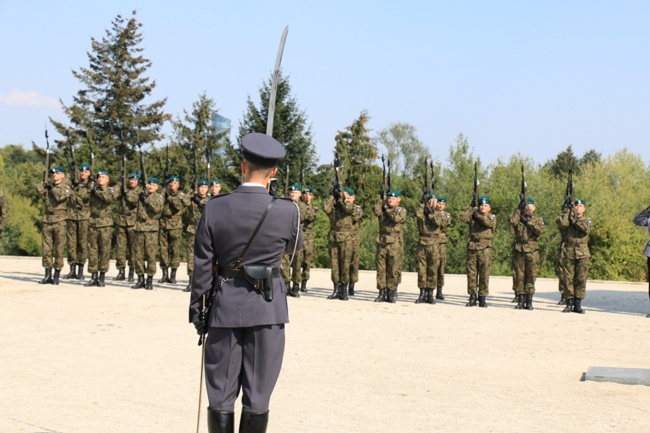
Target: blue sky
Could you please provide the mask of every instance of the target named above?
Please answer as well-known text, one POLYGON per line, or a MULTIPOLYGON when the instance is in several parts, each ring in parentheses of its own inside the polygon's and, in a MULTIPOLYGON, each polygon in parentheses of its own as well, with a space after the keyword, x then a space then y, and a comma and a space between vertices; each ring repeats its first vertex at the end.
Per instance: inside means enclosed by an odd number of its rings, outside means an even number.
POLYGON ((258 88, 271 74, 283 27, 290 26, 281 69, 290 78, 293 93, 311 125, 321 163, 331 162, 334 136, 367 110, 371 119, 368 126, 375 132, 401 121, 414 125, 420 139, 443 164, 459 132, 467 137, 474 153, 486 164, 519 152, 542 164, 571 145, 578 157, 591 148, 607 156, 624 147, 639 155, 648 148, 650 85, 650 2, 642 1, 441 1, 209 1, 167 2, 114 0, 109 2, 0 0, 0 39, 0 144, 44 145, 43 129, 49 117, 65 120, 58 103, 59 97, 68 105, 81 85, 70 72, 86 65, 92 37, 100 39, 118 13, 128 17, 134 8, 142 27, 144 55, 154 63, 147 75, 158 83, 152 98, 168 98, 165 110, 176 118, 204 93, 215 100, 220 114, 233 120, 234 137, 248 96, 258 103, 258 88))

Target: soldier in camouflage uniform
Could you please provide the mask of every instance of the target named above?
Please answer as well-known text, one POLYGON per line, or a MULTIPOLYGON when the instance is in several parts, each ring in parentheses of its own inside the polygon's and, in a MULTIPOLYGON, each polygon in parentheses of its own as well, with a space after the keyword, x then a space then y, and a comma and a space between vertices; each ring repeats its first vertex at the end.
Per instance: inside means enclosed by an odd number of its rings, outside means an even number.
POLYGON ((187 271, 189 279, 189 282, 183 291, 187 292, 191 291, 192 277, 194 266, 194 251, 195 233, 205 205, 210 199, 208 195, 208 183, 207 179, 200 179, 197 184, 197 191, 193 196, 191 200, 190 211, 190 218, 189 223, 186 229, 187 247, 187 252, 188 256, 187 263, 187 271))
POLYGON ((496 215, 490 213, 491 203, 487 196, 483 196, 478 199, 478 208, 470 207, 461 213, 460 220, 469 225, 470 238, 467 245, 467 256, 466 267, 468 282, 469 301, 465 306, 477 306, 477 300, 480 307, 487 308, 486 297, 489 293, 489 277, 491 273, 492 239, 497 223, 496 215))
POLYGON ((560 231, 564 231, 563 243, 564 250, 562 255, 564 259, 563 266, 565 274, 566 288, 566 306, 563 312, 575 312, 583 315, 585 311, 581 308, 581 301, 585 298, 586 286, 590 263, 589 236, 592 226, 591 219, 585 216, 585 199, 578 199, 555 220, 560 231))
POLYGON ((535 282, 538 274, 540 257, 539 252, 538 239, 543 234, 545 227, 543 219, 533 215, 536 209, 534 201, 530 196, 525 207, 516 209, 510 214, 509 219, 515 234, 512 259, 513 275, 513 284, 517 298, 517 309, 533 310, 533 296, 535 292, 535 282))
POLYGON ((126 188, 120 192, 120 208, 118 214, 118 219, 116 241, 116 266, 118 269, 118 275, 113 279, 116 281, 122 281, 126 280, 125 269, 128 263, 129 268, 128 275, 128 282, 134 281, 134 254, 133 250, 135 243, 135 235, 134 228, 137 212, 137 208, 142 187, 139 184, 139 175, 135 173, 128 174, 128 182, 126 188))
POLYGON ((374 302, 385 302, 396 303, 397 288, 401 281, 401 274, 404 248, 403 239, 403 226, 407 216, 406 210, 398 205, 401 201, 400 191, 392 190, 387 192, 387 197, 378 202, 373 209, 373 213, 378 217, 379 225, 379 233, 376 239, 377 251, 376 250, 377 286, 379 293, 374 302))
POLYGON ((43 279, 39 281, 39 284, 59 284, 60 272, 63 266, 64 260, 64 251, 66 239, 66 225, 67 207, 68 199, 73 193, 68 183, 64 182, 65 178, 65 168, 58 166, 51 169, 52 182, 45 182, 37 186, 37 193, 45 198, 45 216, 43 221, 42 234, 42 246, 43 254, 42 263, 45 270, 45 275, 43 279), (51 273, 54 266, 54 274, 51 273))
POLYGON ((157 192, 159 187, 159 180, 155 177, 149 177, 145 192, 140 192, 136 222, 134 228, 135 233, 134 258, 135 271, 138 276, 138 280, 132 289, 137 289, 144 288, 147 290, 153 290, 153 276, 156 272, 156 262, 159 244, 158 240, 159 226, 159 220, 163 210, 165 202, 164 196, 157 192), (144 277, 145 271, 147 275, 146 282, 144 277))
POLYGON ((441 214, 436 212, 437 198, 432 194, 428 194, 425 198, 425 202, 420 205, 416 210, 416 217, 419 234, 417 251, 418 279, 419 296, 415 303, 423 303, 436 304, 433 294, 434 288, 438 282, 437 271, 440 258, 439 245, 436 232, 439 226, 435 219, 441 220, 441 214))
POLYGON ((304 204, 304 210, 300 209, 301 222, 303 238, 303 248, 297 252, 295 260, 299 263, 302 270, 300 292, 307 292, 307 282, 310 277, 310 270, 313 262, 314 244, 314 238, 313 229, 318 212, 318 208, 312 204, 314 193, 314 189, 310 187, 304 187, 302 194, 302 201, 304 204))
POLYGON ((70 272, 61 278, 68 279, 74 279, 84 280, 83 270, 88 255, 87 251, 88 227, 90 212, 89 180, 91 172, 89 164, 85 163, 79 166, 79 180, 72 180, 72 188, 73 194, 69 197, 67 213, 66 234, 67 241, 68 261, 70 268, 70 272))
POLYGON ((168 283, 175 284, 177 269, 180 265, 180 253, 183 229, 182 220, 182 211, 184 207, 188 207, 191 202, 189 196, 179 191, 180 181, 179 177, 174 175, 167 178, 167 186, 165 194, 165 203, 162 214, 160 219, 159 230, 160 265, 162 270, 162 277, 158 283, 168 283), (168 276, 168 268, 171 267, 171 271, 168 276))
MULTIPOLYGON (((285 282, 287 289, 287 296, 300 297, 300 286, 302 281, 300 253, 298 252, 292 258, 292 254, 287 254, 283 255, 281 271, 282 277, 285 282), (294 284, 290 285, 291 281, 294 284)), ((301 226, 303 222, 304 214, 307 211, 305 203, 301 200, 302 192, 302 186, 296 183, 290 186, 288 191, 290 199, 297 205, 300 212, 301 226)))
POLYGON ((556 273, 558 277, 558 289, 561 295, 558 305, 566 305, 566 302, 569 297, 567 289, 566 275, 566 271, 564 267, 566 260, 566 247, 564 243, 566 235, 566 228, 558 227, 560 234, 561 238, 561 242, 557 252, 558 258, 556 265, 556 273))
POLYGON ((6 227, 8 223, 9 219, 9 207, 7 198, 3 191, 0 188, 0 235, 6 227))
POLYGON ((360 226, 362 215, 362 208, 358 205, 354 204, 355 200, 354 190, 348 189, 349 193, 346 198, 346 202, 352 204, 354 207, 354 212, 355 218, 352 219, 351 231, 352 237, 350 245, 351 251, 348 292, 350 296, 355 296, 355 286, 358 281, 358 277, 360 254, 360 245, 361 241, 360 230, 360 226))
POLYGON ((220 194, 222 187, 221 181, 217 178, 216 178, 212 180, 211 179, 209 186, 209 191, 208 193, 209 197, 214 197, 220 194))
POLYGON ((444 196, 437 196, 436 212, 436 216, 435 220, 437 225, 435 232, 438 245, 438 258, 436 276, 437 274, 437 282, 436 299, 441 300, 445 299, 443 292, 445 272, 447 260, 447 244, 448 242, 447 231, 451 223, 451 215, 445 211, 447 200, 444 196))
POLYGON ((323 210, 330 220, 330 229, 328 239, 331 263, 331 276, 334 286, 334 291, 327 299, 335 299, 348 300, 348 285, 350 281, 350 273, 354 236, 354 227, 362 217, 361 208, 354 204, 354 190, 346 187, 341 191, 335 188, 329 198, 323 205, 323 210))
POLYGON ((95 184, 89 184, 90 198, 90 214, 89 227, 88 250, 89 263, 88 270, 91 274, 91 280, 84 286, 92 286, 105 287, 105 275, 109 268, 110 255, 111 251, 112 229, 113 224, 112 213, 113 204, 120 195, 119 191, 109 185, 110 179, 108 171, 100 169, 97 173, 97 179, 95 184))

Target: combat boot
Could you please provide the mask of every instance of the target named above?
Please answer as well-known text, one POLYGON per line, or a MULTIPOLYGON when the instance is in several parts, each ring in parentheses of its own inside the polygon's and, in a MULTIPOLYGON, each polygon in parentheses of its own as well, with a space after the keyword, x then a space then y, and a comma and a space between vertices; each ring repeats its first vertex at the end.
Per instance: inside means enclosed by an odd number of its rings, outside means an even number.
POLYGON ((433 293, 434 289, 432 288, 427 288, 426 290, 425 288, 426 298, 426 302, 429 304, 436 304, 433 293))
POLYGON ((98 273, 96 272, 92 272, 90 281, 89 281, 83 285, 87 287, 92 286, 99 286, 98 275, 98 273))
POLYGON ((183 289, 183 292, 190 292, 191 290, 192 285, 191 283, 191 279, 187 286, 183 289))
POLYGON ((573 308, 573 298, 567 298, 566 301, 566 305, 563 311, 565 313, 567 313, 572 312, 573 308))
POLYGON ((395 303, 396 301, 396 296, 397 290, 387 290, 387 296, 386 302, 391 303, 395 303))
POLYGON ((524 296, 526 296, 526 300, 524 308, 528 310, 533 310, 533 294, 528 294, 524 296))
POLYGON ((379 293, 377 297, 374 301, 375 302, 384 302, 386 299, 386 295, 387 289, 379 289, 379 293))
POLYGON ((417 304, 421 303, 425 303, 427 300, 427 289, 421 288, 419 289, 420 293, 418 299, 414 302, 417 304))
POLYGON ((134 280, 134 270, 133 268, 129 268, 127 281, 129 282, 133 282, 134 280))
POLYGON ((268 424, 269 411, 261 414, 250 414, 242 412, 240 420, 239 429, 239 433, 266 433, 268 424))
POLYGON ((526 295, 522 294, 518 294, 520 295, 517 295, 517 304, 515 307, 515 309, 524 309, 524 304, 525 300, 524 299, 526 295))
POLYGON ((97 286, 100 287, 105 287, 105 272, 100 272, 99 275, 98 282, 97 286))
POLYGON ((581 308, 581 299, 579 298, 574 298, 573 312, 575 312, 581 314, 585 314, 585 310, 581 308))
POLYGON ((118 274, 115 278, 114 276, 114 281, 124 281, 125 279, 125 271, 122 267, 122 269, 118 269, 118 274))
POLYGON ((486 308, 488 307, 486 300, 486 296, 478 296, 479 306, 479 307, 486 308))
POLYGON ((444 300, 445 298, 443 294, 443 287, 438 287, 437 290, 436 295, 436 299, 440 300, 444 300))
POLYGON ((84 264, 78 264, 77 276, 77 280, 84 280, 85 278, 83 268, 84 270, 84 264))
POLYGON ((76 271, 76 266, 73 264, 71 264, 69 273, 62 277, 60 278, 67 279, 75 279, 77 278, 76 271))
POLYGON ((346 284, 341 284, 340 286, 340 290, 339 299, 342 300, 347 301, 348 299, 348 285, 346 284))
POLYGON ((292 285, 289 295, 293 297, 298 298, 300 297, 300 293, 299 286, 297 282, 293 282, 292 285))
POLYGON ((168 268, 162 268, 162 278, 157 282, 162 283, 169 283, 170 281, 168 275, 168 268))
POLYGON ((567 300, 564 295, 563 293, 561 296, 560 302, 559 300, 558 305, 565 305, 567 300))
POLYGON ((43 279, 38 282, 40 284, 52 284, 52 269, 50 268, 46 268, 45 271, 45 275, 43 279))
POLYGON ((518 300, 518 295, 515 293, 513 300, 512 299, 511 303, 516 303, 520 302, 518 300))
POLYGON ((147 275, 145 286, 145 290, 153 290, 153 283, 152 285, 153 280, 153 276, 149 275, 147 275))
POLYGON ((52 279, 52 284, 55 285, 59 285, 60 271, 61 270, 55 270, 52 279))
POLYGON ((300 291, 303 292, 308 292, 306 285, 307 284, 307 280, 303 280, 301 283, 300 291))
POLYGON ((355 284, 354 282, 350 282, 348 286, 348 295, 353 296, 355 296, 355 284))
POLYGON ((208 416, 208 429, 209 433, 234 433, 234 412, 228 412, 218 411, 208 408, 207 414, 208 416))
POLYGON ((138 275, 138 279, 136 284, 132 286, 131 285, 131 289, 138 289, 145 288, 145 284, 144 275, 138 275))
POLYGON ((176 284, 176 275, 177 269, 173 269, 172 267, 170 275, 169 280, 168 282, 171 284, 176 284))
POLYGON ((338 299, 339 295, 339 288, 340 284, 334 283, 334 290, 332 294, 331 295, 326 298, 328 299, 338 299))
POLYGON ((477 305, 477 295, 475 294, 470 294, 469 300, 467 304, 466 302, 466 307, 472 307, 477 305))

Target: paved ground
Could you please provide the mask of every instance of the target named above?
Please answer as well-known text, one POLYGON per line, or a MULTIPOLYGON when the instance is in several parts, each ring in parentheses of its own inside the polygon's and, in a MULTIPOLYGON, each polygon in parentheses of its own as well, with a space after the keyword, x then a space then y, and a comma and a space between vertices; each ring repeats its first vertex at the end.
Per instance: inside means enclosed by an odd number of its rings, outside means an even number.
MULTIPOLYGON (((269 432, 648 432, 649 386, 580 381, 589 367, 650 368, 650 325, 647 283, 588 282, 585 315, 560 313, 556 279, 539 280, 534 312, 513 310, 510 278, 492 278, 488 309, 466 308, 465 276, 447 275, 446 300, 435 305, 416 305, 416 274, 405 273, 398 304, 375 303, 374 272, 362 272, 356 297, 348 302, 325 300, 331 289, 328 270, 313 271, 309 293, 298 299, 289 298, 291 323, 287 326, 287 346, 282 374, 272 400, 269 432)), ((43 276, 39 258, 0 257, 0 333, 2 344, 0 363, 0 432, 23 433, 195 432, 199 389, 200 353, 193 327, 187 323, 188 294, 182 292, 186 279, 176 286, 156 286, 154 291, 130 290, 127 284, 112 283, 103 288, 88 288, 77 282, 45 287, 35 283, 43 276)), ((207 432, 203 408, 201 432, 207 432)))

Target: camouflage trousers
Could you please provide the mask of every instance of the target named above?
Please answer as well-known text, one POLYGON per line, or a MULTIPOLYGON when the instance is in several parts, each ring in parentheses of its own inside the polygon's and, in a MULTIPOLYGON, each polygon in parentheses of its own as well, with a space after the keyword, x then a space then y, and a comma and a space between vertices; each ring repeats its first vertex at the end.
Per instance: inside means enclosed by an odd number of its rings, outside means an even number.
POLYGON ((60 271, 63 267, 64 261, 64 252, 66 241, 66 221, 63 221, 55 223, 43 223, 42 232, 42 266, 47 269, 53 268, 60 271))
POLYGON ((416 257, 418 269, 418 288, 424 289, 427 288, 435 288, 438 281, 437 270, 438 272, 440 254, 439 253, 439 244, 425 245, 419 244, 417 250, 416 257))
POLYGON ((195 233, 186 232, 187 250, 187 273, 191 281, 191 277, 193 273, 194 267, 194 253, 195 233))
POLYGON ((166 268, 170 267, 173 269, 177 269, 180 265, 180 258, 182 234, 182 228, 169 230, 165 229, 160 229, 159 235, 160 263, 161 268, 166 268))
POLYGON ((566 286, 566 291, 564 294, 565 298, 573 298, 584 299, 586 294, 586 285, 590 264, 590 257, 585 257, 587 258, 575 259, 566 258, 564 262, 564 267, 566 286))
POLYGON ((513 276, 513 289, 517 295, 524 294, 535 294, 535 283, 539 269, 539 251, 529 252, 524 252, 513 250, 512 262, 513 276))
POLYGON ((351 250, 350 268, 349 275, 349 282, 354 283, 358 282, 358 277, 360 254, 360 237, 357 237, 352 241, 351 250))
POLYGON ((401 275, 404 247, 402 241, 389 244, 377 244, 376 257, 376 264, 377 272, 376 279, 377 289, 397 290, 398 285, 401 283, 401 275))
POLYGON ((491 263, 492 249, 489 247, 481 250, 467 250, 467 254, 466 269, 468 281, 468 294, 472 295, 485 296, 489 295, 489 279, 491 272, 491 263))
POLYGON ((287 254, 283 255, 281 270, 281 274, 284 281, 291 281, 295 283, 301 283, 301 275, 300 266, 299 251, 296 251, 292 262, 292 254, 287 254))
POLYGON ((338 284, 347 284, 351 282, 350 277, 350 272, 353 249, 353 244, 352 240, 338 241, 333 240, 329 242, 329 246, 331 266, 331 278, 333 283, 338 284))
POLYGON ((158 232, 152 231, 145 232, 137 231, 135 232, 136 238, 133 253, 134 266, 136 275, 142 275, 146 274, 152 277, 156 272, 156 260, 158 252, 158 232))
POLYGON ((438 246, 439 253, 439 257, 436 275, 437 275, 437 287, 440 288, 444 287, 444 280, 445 272, 447 261, 447 243, 439 243, 438 246))
POLYGON ((314 248, 314 240, 313 236, 308 237, 303 237, 303 248, 296 253, 296 261, 300 262, 301 274, 301 281, 308 281, 310 277, 310 270, 313 262, 314 248))
POLYGON ((558 251, 558 260, 556 266, 556 273, 558 277, 558 289, 561 294, 566 297, 567 292, 566 275, 565 264, 566 260, 566 251, 561 245, 558 251))
POLYGON ((94 273, 95 272, 108 272, 110 260, 112 233, 112 227, 90 227, 89 232, 88 245, 89 249, 88 260, 88 272, 94 273))
POLYGON ((84 220, 67 220, 66 225, 67 250, 68 256, 68 264, 73 265, 77 264, 84 265, 88 257, 87 244, 89 225, 89 219, 84 220))
POLYGON ((116 267, 119 269, 125 269, 127 264, 132 269, 134 269, 133 252, 135 241, 135 235, 134 226, 119 226, 117 231, 116 240, 116 267))

